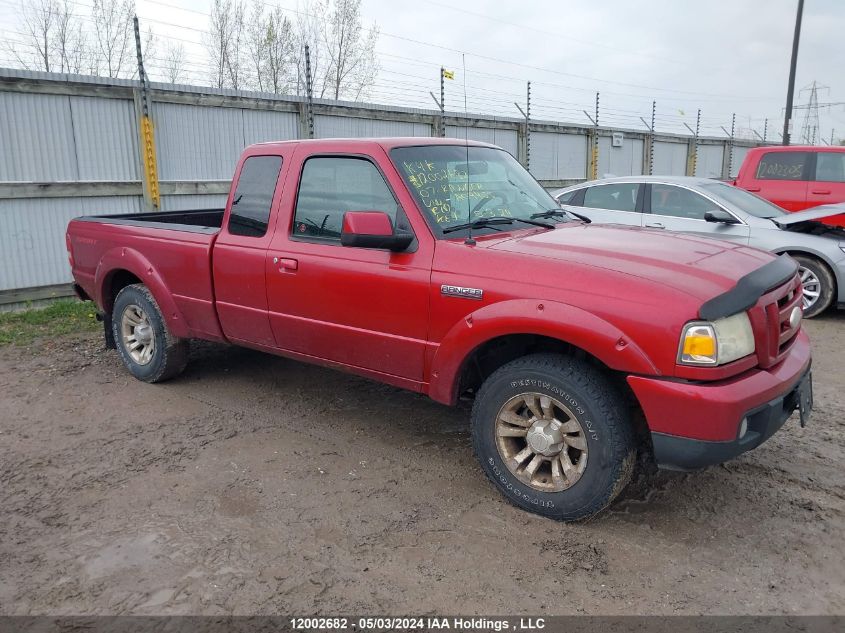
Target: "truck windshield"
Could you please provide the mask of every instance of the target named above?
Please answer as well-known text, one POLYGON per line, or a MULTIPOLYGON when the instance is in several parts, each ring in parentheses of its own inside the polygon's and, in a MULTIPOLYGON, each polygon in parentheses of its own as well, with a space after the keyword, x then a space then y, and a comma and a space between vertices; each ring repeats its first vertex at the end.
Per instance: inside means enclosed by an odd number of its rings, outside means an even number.
MULTIPOLYGON (((396 148, 391 151, 391 158, 417 201, 440 237, 444 235, 445 229, 485 218, 509 218, 530 220, 533 215, 560 207, 535 179, 507 152, 494 148, 459 145, 430 145, 396 148)), ((530 228, 529 224, 521 223, 498 227, 494 222, 485 227, 472 229, 474 234, 484 234, 513 227, 530 228)), ((451 237, 462 236, 463 230, 445 231, 451 237)), ((566 215, 561 214, 560 221, 567 221, 566 215)))
POLYGON ((784 210, 770 202, 745 190, 726 183, 714 182, 701 185, 702 189, 714 196, 720 198, 738 209, 756 217, 768 219, 774 218, 786 214, 784 210))

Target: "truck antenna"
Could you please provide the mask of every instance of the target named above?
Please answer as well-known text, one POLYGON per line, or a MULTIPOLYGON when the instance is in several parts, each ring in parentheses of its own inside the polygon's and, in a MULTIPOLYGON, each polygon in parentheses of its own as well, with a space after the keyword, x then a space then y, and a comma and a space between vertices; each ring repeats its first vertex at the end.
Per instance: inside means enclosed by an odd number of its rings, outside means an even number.
POLYGON ((477 243, 472 237, 472 224, 470 190, 469 146, 468 145, 468 114, 466 84, 466 76, 465 53, 462 53, 462 71, 464 110, 465 117, 464 121, 465 143, 466 154, 465 165, 467 182, 466 187, 468 233, 464 243, 473 247, 477 243))

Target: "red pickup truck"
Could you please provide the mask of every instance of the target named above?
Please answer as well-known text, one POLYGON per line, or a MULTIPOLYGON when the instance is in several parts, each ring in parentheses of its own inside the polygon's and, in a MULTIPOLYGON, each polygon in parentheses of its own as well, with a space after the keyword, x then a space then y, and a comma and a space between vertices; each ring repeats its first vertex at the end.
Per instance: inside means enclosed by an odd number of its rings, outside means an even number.
POLYGON ((640 449, 666 468, 691 469, 726 460, 763 443, 798 409, 803 423, 812 406, 810 340, 802 329, 801 286, 793 260, 735 244, 618 226, 594 226, 563 210, 509 153, 490 145, 444 139, 298 140, 250 146, 240 159, 225 209, 77 218, 69 224, 66 244, 79 296, 93 299, 102 311, 107 345, 116 348, 129 371, 142 381, 157 382, 176 376, 184 367, 190 338, 226 342, 340 369, 420 393, 448 405, 472 397, 472 441, 483 470, 503 494, 519 507, 560 520, 578 520, 604 509, 628 483, 640 449))
MULTIPOLYGON (((748 151, 733 184, 756 194, 774 203, 788 211, 798 211, 821 205, 845 202, 845 147, 827 146, 770 146, 753 148, 748 151)), ((845 214, 825 218, 823 222, 834 225, 845 226, 845 214)))

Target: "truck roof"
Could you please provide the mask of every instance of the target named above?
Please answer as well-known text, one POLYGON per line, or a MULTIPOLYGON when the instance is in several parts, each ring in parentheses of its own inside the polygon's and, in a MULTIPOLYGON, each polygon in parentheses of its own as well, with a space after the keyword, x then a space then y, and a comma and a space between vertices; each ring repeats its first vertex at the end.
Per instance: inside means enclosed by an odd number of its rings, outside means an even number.
POLYGON ((805 145, 790 145, 786 146, 780 145, 765 145, 748 149, 751 152, 787 152, 792 151, 821 152, 845 152, 845 146, 825 145, 827 146, 805 145))
POLYGON ((282 145, 308 144, 316 149, 324 148, 328 150, 336 151, 339 145, 346 147, 377 145, 388 151, 397 147, 436 145, 454 145, 499 148, 495 145, 477 141, 457 138, 423 137, 388 137, 384 138, 334 138, 290 140, 265 142, 254 144, 262 147, 282 145))

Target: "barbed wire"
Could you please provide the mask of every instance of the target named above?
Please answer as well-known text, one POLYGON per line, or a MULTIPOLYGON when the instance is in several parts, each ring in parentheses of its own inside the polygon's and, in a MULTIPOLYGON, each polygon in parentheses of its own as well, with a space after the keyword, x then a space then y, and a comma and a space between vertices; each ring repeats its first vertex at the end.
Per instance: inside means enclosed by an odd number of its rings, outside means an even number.
MULTIPOLYGON (((436 107, 430 93, 439 91, 439 72, 444 63, 419 57, 409 57, 377 50, 376 58, 379 66, 377 77, 364 91, 360 100, 382 99, 398 105, 429 109, 436 107), (432 69, 430 74, 420 69, 432 69)), ((158 17, 143 16, 141 26, 158 25, 197 35, 195 40, 152 28, 153 38, 166 45, 187 44, 191 49, 182 48, 178 61, 169 62, 159 54, 146 60, 145 65, 154 80, 176 74, 180 83, 210 85, 221 70, 202 51, 211 35, 210 29, 172 22, 158 17)), ((456 83, 454 90, 447 90, 447 110, 462 111, 465 95, 467 104, 480 114, 522 118, 513 102, 524 105, 525 93, 514 88, 525 85, 526 78, 466 68, 467 82, 456 83), (478 85, 486 80, 509 82, 512 88, 478 85)), ((583 125, 590 122, 583 110, 593 114, 595 90, 554 82, 532 80, 532 119, 561 120, 583 125), (583 102, 558 98, 558 90, 585 94, 583 102)), ((653 99, 645 95, 608 90, 602 92, 601 123, 647 131, 653 99), (641 110, 607 103, 608 97, 622 96, 648 105, 641 110)), ((604 83, 667 92, 657 102, 689 104, 691 98, 671 95, 702 95, 706 93, 658 88, 623 82, 614 82, 503 60, 473 52, 465 52, 467 56, 535 69, 539 71, 604 83)), ((656 131, 689 133, 684 123, 694 127, 695 112, 680 108, 663 106, 655 115, 656 131)), ((38 56, 29 33, 8 27, 0 30, 6 34, 5 40, 17 48, 14 54, 18 59, 5 55, 0 63, 16 65, 28 54, 34 61, 38 56)), ((724 130, 734 113, 708 112, 701 115, 700 132, 701 136, 725 136, 724 130)), ((148 3, 210 18, 210 13, 158 0, 144 0, 148 3)), ((766 121, 775 122, 778 117, 739 115, 737 119, 751 128, 766 121)), ((294 15, 320 19, 318 15, 268 2, 259 3, 294 15)), ((73 18, 83 24, 86 37, 93 38, 92 26, 96 22, 90 15, 74 14, 73 18)), ((432 48, 456 52, 461 50, 392 34, 380 33, 432 48)), ((733 97, 729 95, 710 95, 695 100, 703 102, 733 98, 751 100, 746 97, 733 97)), ((69 4, 91 10, 93 5, 77 0, 66 0, 69 4)), ((14 0, 0 0, 0 7, 15 5, 14 0)), ((292 89, 296 81, 288 78, 285 84, 292 89)), ((248 73, 252 71, 249 63, 242 68, 248 73)), ((132 69, 128 76, 136 75, 133 62, 132 69)))

